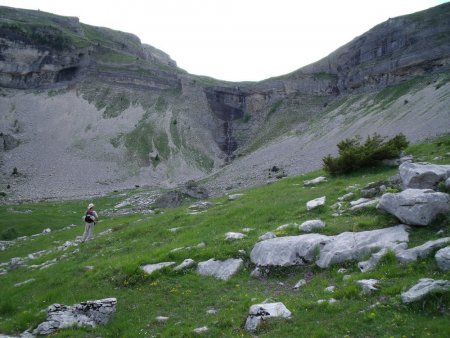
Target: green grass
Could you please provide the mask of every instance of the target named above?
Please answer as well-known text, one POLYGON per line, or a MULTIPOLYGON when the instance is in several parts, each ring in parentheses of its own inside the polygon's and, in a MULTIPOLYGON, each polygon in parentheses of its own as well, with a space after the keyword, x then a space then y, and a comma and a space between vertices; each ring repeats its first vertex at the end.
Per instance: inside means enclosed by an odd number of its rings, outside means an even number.
MULTIPOLYGON (((285 223, 298 223, 320 217, 327 225, 321 232, 328 235, 349 231, 361 231, 385 227, 399 223, 392 217, 379 212, 374 208, 333 218, 330 206, 353 185, 358 184, 362 187, 368 183, 386 179, 396 173, 397 169, 377 167, 334 178, 314 188, 303 186, 303 181, 324 174, 319 171, 296 177, 289 177, 272 184, 244 190, 241 198, 229 202, 225 196, 210 200, 216 205, 203 214, 187 215, 188 200, 178 208, 154 215, 137 214, 119 217, 102 217, 102 212, 128 196, 111 195, 93 200, 102 219, 95 229, 96 234, 108 228, 114 229, 112 233, 79 246, 80 251, 67 250, 68 257, 45 270, 31 270, 20 268, 0 277, 0 332, 14 334, 35 326, 46 317, 41 310, 54 303, 71 305, 81 301, 111 297, 118 298, 117 314, 108 325, 93 329, 77 328, 62 330, 53 336, 62 337, 191 337, 193 328, 209 326, 205 337, 252 337, 243 328, 249 307, 266 299, 283 302, 292 313, 292 320, 269 320, 255 335, 263 337, 445 337, 450 335, 449 318, 450 298, 448 294, 435 294, 416 304, 408 305, 401 304, 400 293, 415 284, 419 278, 450 279, 450 274, 439 270, 432 256, 401 267, 391 255, 386 256, 374 271, 361 273, 353 261, 321 269, 313 265, 272 270, 264 281, 249 277, 252 267, 249 254, 259 236, 285 223), (176 272, 168 268, 147 276, 139 268, 142 264, 173 261, 179 264, 188 257, 198 262, 213 258, 222 259, 231 258, 244 258, 244 267, 227 282, 208 277, 201 277, 192 269, 176 272), (375 278, 380 280, 379 291, 363 296, 355 280, 375 278), (226 243, 223 235, 229 231, 241 231, 245 227, 252 228, 245 239, 226 243), (307 212, 306 201, 323 195, 327 196, 326 207, 307 212), (307 273, 312 274, 312 278, 299 292, 291 289, 307 273), (206 247, 170 252, 176 248, 196 245, 205 241, 206 247), (352 278, 346 282, 337 270, 344 266, 352 278), (36 280, 32 283, 17 288, 12 285, 31 278, 36 280), (338 299, 336 304, 317 304, 318 299, 338 299), (160 323, 154 319, 158 316, 171 317, 166 323, 160 323), (205 313, 212 306, 220 311, 215 316, 205 313), (333 295, 323 290, 330 285, 336 285, 333 295), (167 230, 175 227, 181 228, 174 233, 167 230), (86 270, 84 266, 94 266, 94 270, 86 270), (246 254, 237 253, 242 248, 246 254)), ((0 262, 7 262, 13 257, 23 257, 33 252, 54 247, 67 240, 72 240, 83 232, 81 217, 89 200, 48 202, 0 206, 0 232, 14 226, 20 235, 38 233, 48 226, 53 232, 13 246, 0 253, 0 262), (57 231, 72 223, 78 224, 74 229, 57 231)), ((449 236, 449 216, 438 219, 431 227, 411 228, 411 245, 418 245, 436 237, 436 232, 442 228, 449 236)), ((416 154, 426 150, 444 154, 450 151, 447 138, 427 145, 411 146, 407 151, 416 154)), ((38 264, 61 255, 55 251, 32 262, 38 264)), ((279 236, 300 234, 297 228, 280 231, 279 236)), ((450 163, 448 156, 442 163, 450 163)))

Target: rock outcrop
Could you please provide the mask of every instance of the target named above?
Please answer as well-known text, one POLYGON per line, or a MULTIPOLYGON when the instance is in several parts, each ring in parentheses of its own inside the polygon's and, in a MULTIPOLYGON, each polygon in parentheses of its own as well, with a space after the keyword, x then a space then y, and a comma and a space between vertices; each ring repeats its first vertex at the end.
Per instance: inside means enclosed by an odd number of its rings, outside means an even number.
POLYGON ((446 247, 446 248, 441 249, 436 253, 435 257, 437 264, 441 270, 448 271, 450 270, 450 247, 446 247))
POLYGON ((418 283, 405 292, 402 293, 401 296, 403 303, 410 303, 421 299, 427 295, 434 292, 446 292, 450 291, 450 281, 446 280, 436 280, 428 278, 421 278, 418 283))
POLYGON ((425 226, 430 224, 438 214, 446 214, 450 209, 450 196, 447 194, 436 192, 430 189, 408 189, 398 193, 387 193, 382 196, 377 207, 379 209, 387 212, 395 216, 402 222, 409 225, 425 226))
POLYGON ((411 163, 403 163, 399 168, 400 175, 402 183, 404 189, 435 189, 440 181, 444 181, 450 177, 450 165, 435 165, 431 164, 411 163))
POLYGON ((67 306, 59 304, 53 304, 47 308, 47 320, 39 325, 32 333, 36 335, 47 335, 52 333, 59 329, 75 326, 91 327, 95 327, 98 325, 104 325, 108 323, 115 312, 117 302, 116 298, 108 298, 104 299, 92 301, 87 301, 71 306, 67 306))

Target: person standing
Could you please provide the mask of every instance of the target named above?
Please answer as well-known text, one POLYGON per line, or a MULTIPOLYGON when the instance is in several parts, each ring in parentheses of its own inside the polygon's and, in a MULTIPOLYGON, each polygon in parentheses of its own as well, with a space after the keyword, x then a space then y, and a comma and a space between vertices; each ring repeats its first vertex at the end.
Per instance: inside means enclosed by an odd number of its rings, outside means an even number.
POLYGON ((86 215, 82 217, 85 222, 85 230, 82 238, 82 242, 84 242, 93 238, 93 229, 98 220, 98 215, 96 211, 94 209, 94 204, 90 203, 85 214, 86 215))

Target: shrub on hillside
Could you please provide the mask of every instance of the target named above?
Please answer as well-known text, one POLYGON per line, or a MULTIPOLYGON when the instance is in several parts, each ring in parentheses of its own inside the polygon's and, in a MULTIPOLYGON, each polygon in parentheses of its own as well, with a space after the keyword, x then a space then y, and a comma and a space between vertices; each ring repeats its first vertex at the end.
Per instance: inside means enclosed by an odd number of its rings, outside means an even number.
POLYGON ((372 136, 368 136, 364 144, 361 144, 361 137, 357 136, 341 141, 337 146, 339 150, 339 157, 333 157, 329 155, 323 158, 323 169, 327 172, 332 175, 346 174, 352 172, 361 168, 371 166, 376 164, 383 159, 390 159, 397 158, 400 154, 402 150, 408 146, 408 142, 405 136, 401 133, 388 140, 375 132, 372 136))

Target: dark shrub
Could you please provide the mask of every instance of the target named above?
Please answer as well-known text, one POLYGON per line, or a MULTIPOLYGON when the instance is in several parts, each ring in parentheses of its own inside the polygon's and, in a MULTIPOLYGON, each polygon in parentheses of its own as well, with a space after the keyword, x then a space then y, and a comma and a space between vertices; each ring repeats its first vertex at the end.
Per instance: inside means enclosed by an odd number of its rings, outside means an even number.
POLYGON ((364 144, 361 145, 361 137, 359 136, 341 141, 337 146, 339 150, 339 157, 333 157, 329 155, 323 158, 323 169, 327 172, 332 175, 346 174, 352 172, 361 168, 371 166, 376 164, 383 159, 390 159, 398 157, 403 149, 408 146, 408 142, 406 138, 403 134, 399 134, 388 140, 376 133, 372 136, 368 136, 364 144))

